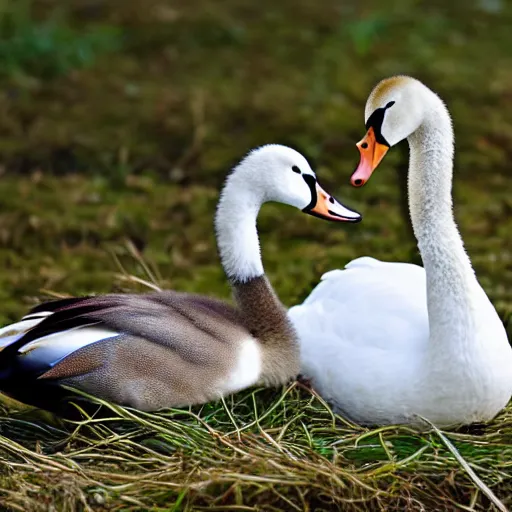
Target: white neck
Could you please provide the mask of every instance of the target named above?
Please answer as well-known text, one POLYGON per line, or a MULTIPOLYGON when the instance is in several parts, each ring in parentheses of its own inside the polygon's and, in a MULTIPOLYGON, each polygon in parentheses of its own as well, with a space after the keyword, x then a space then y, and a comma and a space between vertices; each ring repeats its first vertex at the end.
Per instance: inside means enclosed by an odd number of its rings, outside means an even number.
POLYGON ((471 293, 478 284, 469 258, 464 249, 463 242, 457 228, 452 211, 453 135, 450 117, 443 103, 433 93, 428 99, 425 116, 421 125, 408 139, 410 147, 409 188, 409 205, 412 223, 427 276, 427 299, 431 342, 453 340, 469 340, 465 333, 471 332, 474 320, 470 303, 471 293))
POLYGON ((256 277, 262 276, 264 272, 261 257, 256 221, 259 210, 263 202, 260 191, 244 186, 243 177, 234 172, 229 177, 224 188, 218 205, 215 223, 219 253, 224 270, 229 280, 233 282, 246 282, 256 277))

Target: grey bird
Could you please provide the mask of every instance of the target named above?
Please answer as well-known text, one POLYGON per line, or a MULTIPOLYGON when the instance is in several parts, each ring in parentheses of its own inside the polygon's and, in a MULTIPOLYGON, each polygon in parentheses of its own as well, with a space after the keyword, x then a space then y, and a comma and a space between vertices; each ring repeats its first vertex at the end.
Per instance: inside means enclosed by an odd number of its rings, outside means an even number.
POLYGON ((204 403, 255 385, 274 386, 284 383, 298 375, 300 362, 298 339, 285 309, 274 292, 263 271, 256 222, 259 209, 266 201, 275 201, 294 206, 304 212, 327 220, 357 222, 362 216, 342 205, 320 187, 306 159, 296 151, 280 145, 266 145, 250 152, 228 176, 219 201, 215 221, 218 248, 222 264, 234 294, 234 306, 209 297, 173 291, 164 291, 145 294, 115 294, 59 300, 40 304, 19 322, 0 329, 0 391, 20 401, 56 412, 67 388, 75 389, 115 403, 147 411, 204 403))

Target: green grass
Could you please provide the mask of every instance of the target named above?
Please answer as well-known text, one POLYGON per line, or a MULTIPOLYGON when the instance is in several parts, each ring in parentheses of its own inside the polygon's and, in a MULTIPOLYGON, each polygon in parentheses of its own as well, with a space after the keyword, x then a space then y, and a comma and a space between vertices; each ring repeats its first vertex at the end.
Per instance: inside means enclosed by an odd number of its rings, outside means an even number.
MULTIPOLYGON (((146 289, 127 276, 148 280, 146 263, 160 285, 229 298, 229 290, 217 258, 212 223, 218 191, 229 167, 251 147, 268 142, 286 143, 306 153, 326 188, 366 216, 358 226, 334 226, 278 205, 264 206, 259 222, 265 269, 286 306, 303 300, 325 270, 341 267, 356 256, 371 255, 382 259, 420 262, 401 194, 408 154, 405 147, 393 149, 367 187, 352 190, 347 181, 359 157, 353 144, 363 136, 363 105, 375 81, 398 72, 417 76, 439 92, 453 113, 457 144, 455 190, 456 216, 479 278, 512 333, 511 177, 509 164, 512 153, 510 86, 511 6, 503 4, 501 12, 487 12, 465 2, 423 2, 400 0, 390 5, 374 0, 314 3, 307 0, 251 3, 229 0, 214 4, 205 0, 42 1, 1 3, 0 37, 0 323, 16 320, 32 304, 52 294, 81 294, 146 289)), ((299 384, 285 390, 251 390, 201 408, 150 415, 112 408, 111 419, 71 425, 32 410, 17 414, 15 405, 6 402, 0 422, 0 506, 12 510, 198 510, 209 505, 221 510, 489 510, 489 502, 478 482, 471 478, 437 432, 418 433, 399 427, 373 431, 347 424, 299 384)), ((512 420, 510 407, 486 426, 447 434, 462 457, 507 507, 511 507, 512 420)))
MULTIPOLYGON (((217 510, 401 510, 445 510, 464 509, 489 510, 489 502, 482 490, 455 459, 443 435, 435 431, 420 433, 404 427, 388 427, 372 431, 352 425, 335 415, 316 397, 295 383, 281 392, 266 390, 248 391, 226 399, 225 403, 209 404, 190 411, 173 410, 156 414, 147 414, 111 406, 110 416, 100 421, 92 419, 72 425, 45 421, 19 413, 4 417, 0 424, 0 449, 5 455, 0 481, 0 494, 4 504, 15 510, 48 510, 49 505, 60 511, 83 510, 199 510, 207 506, 217 510)), ((457 451, 501 499, 504 506, 510 505, 511 416, 505 412, 496 421, 474 432, 457 432, 446 435, 457 451)))
POLYGON ((83 31, 66 23, 64 11, 57 11, 48 19, 39 23, 35 23, 31 13, 32 2, 25 0, 15 1, 7 0, 0 18, 0 74, 6 77, 11 77, 17 80, 30 78, 50 80, 74 70, 92 65, 99 54, 113 51, 120 46, 120 38, 118 32, 114 27, 104 26, 92 26, 83 31))

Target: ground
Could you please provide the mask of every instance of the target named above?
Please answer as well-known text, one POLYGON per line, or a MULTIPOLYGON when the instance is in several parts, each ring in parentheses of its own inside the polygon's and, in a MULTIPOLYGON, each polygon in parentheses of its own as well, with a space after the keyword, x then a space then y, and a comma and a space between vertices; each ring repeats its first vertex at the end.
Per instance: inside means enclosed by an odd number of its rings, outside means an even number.
MULTIPOLYGON (((3 1, 0 27, 0 319, 3 324, 16 319, 33 304, 48 296, 146 289, 137 278, 177 289, 205 293, 229 299, 229 291, 216 252, 212 221, 219 189, 229 168, 251 148, 269 142, 286 143, 306 154, 324 185, 345 203, 363 213, 363 224, 342 226, 323 223, 284 206, 268 205, 262 211, 259 224, 265 269, 279 296, 288 307, 304 299, 322 274, 363 254, 394 261, 420 261, 403 204, 407 147, 393 148, 366 188, 353 190, 347 181, 359 158, 354 144, 364 135, 363 109, 367 95, 379 79, 394 74, 411 74, 439 92, 453 115, 456 137, 455 214, 479 279, 507 325, 512 314, 512 191, 509 160, 512 153, 512 69, 509 64, 512 9, 498 0, 474 2, 353 1, 209 2, 205 0, 40 1, 3 1)), ((347 424, 301 384, 293 384, 284 390, 252 390, 193 411, 148 415, 113 408, 111 420, 72 426, 37 412, 16 413, 14 405, 6 401, 0 421, 0 498, 8 510, 193 510, 209 505, 221 510, 351 510, 404 509, 417 510, 490 509, 485 493, 450 451, 450 442, 505 505, 511 506, 512 412, 510 408, 488 425, 444 434, 432 430, 422 435, 401 427, 372 430, 347 424)))

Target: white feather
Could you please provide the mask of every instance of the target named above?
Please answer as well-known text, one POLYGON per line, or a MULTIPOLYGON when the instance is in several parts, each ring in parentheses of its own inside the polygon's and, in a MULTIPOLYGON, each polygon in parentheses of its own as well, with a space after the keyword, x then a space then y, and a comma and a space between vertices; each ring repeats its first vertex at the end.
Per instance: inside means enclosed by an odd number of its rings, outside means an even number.
POLYGON ((20 349, 20 356, 25 361, 41 367, 52 366, 64 358, 77 350, 93 343, 100 342, 119 335, 119 333, 111 330, 98 327, 80 327, 42 337, 27 344, 20 349))
POLYGON ((52 312, 45 312, 45 314, 41 313, 42 316, 28 315, 18 322, 4 327, 0 329, 0 350, 20 339, 23 335, 42 321, 47 316, 52 312))
POLYGON ((242 341, 237 356, 237 362, 231 373, 225 381, 221 389, 223 394, 233 393, 256 384, 259 380, 262 368, 262 360, 261 347, 254 338, 250 337, 242 341))

